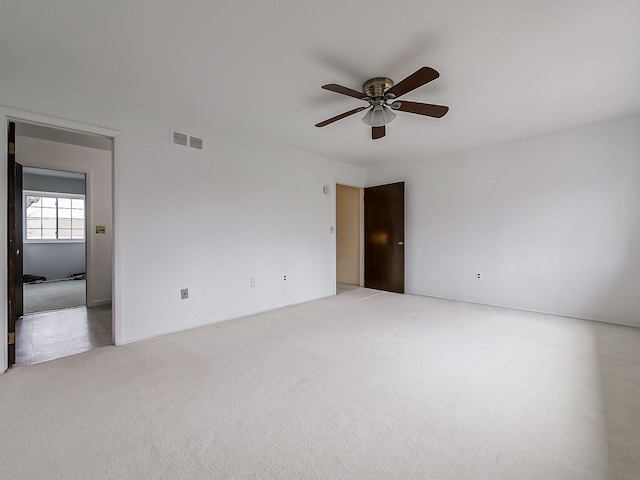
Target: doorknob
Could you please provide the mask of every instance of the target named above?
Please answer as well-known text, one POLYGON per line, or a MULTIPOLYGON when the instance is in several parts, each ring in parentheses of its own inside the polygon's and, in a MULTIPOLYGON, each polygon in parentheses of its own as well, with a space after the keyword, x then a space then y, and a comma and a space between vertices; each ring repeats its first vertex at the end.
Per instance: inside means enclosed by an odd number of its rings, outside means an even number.
POLYGON ((403 246, 404 244, 404 242, 402 241, 400 241, 396 243, 400 246, 403 246))

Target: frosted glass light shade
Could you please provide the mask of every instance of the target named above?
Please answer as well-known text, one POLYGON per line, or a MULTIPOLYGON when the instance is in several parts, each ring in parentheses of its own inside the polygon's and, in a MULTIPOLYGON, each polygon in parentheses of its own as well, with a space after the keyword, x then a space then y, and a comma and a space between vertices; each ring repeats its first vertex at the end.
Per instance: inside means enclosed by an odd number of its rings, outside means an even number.
POLYGON ((366 114, 362 119, 363 122, 368 125, 374 127, 378 127, 383 126, 389 123, 394 119, 395 119, 396 115, 391 109, 385 106, 381 105, 375 105, 374 107, 368 110, 366 114))

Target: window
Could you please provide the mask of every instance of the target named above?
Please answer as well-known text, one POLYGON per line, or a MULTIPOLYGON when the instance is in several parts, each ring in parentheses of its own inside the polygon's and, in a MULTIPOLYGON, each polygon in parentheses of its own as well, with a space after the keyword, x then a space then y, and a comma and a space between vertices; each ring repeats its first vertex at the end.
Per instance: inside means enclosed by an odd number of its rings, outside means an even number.
POLYGON ((85 195, 62 194, 24 191, 25 227, 25 241, 85 241, 85 195))

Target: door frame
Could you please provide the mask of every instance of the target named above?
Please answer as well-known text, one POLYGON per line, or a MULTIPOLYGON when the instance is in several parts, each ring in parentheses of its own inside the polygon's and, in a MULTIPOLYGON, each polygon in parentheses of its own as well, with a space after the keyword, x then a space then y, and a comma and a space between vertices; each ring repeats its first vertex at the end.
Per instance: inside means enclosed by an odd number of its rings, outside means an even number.
POLYGON ((8 334, 14 337, 8 339, 8 365, 14 364, 16 360, 16 321, 24 314, 23 289, 23 259, 24 253, 22 232, 24 219, 23 212, 23 169, 21 164, 16 161, 15 149, 16 127, 16 122, 7 122, 8 142, 8 154, 7 183, 8 194, 6 198, 7 202, 7 238, 8 245, 7 254, 7 276, 8 312, 8 334))
MULTIPOLYGON (((112 213, 113 217, 112 256, 112 338, 115 345, 121 344, 122 334, 122 315, 120 310, 122 294, 120 290, 121 280, 119 276, 121 260, 121 256, 119 250, 121 229, 119 224, 120 200, 118 195, 120 186, 117 175, 119 171, 117 167, 121 161, 121 141, 120 132, 116 130, 26 111, 0 105, 0 119, 4 126, 1 130, 0 142, 3 146, 2 149, 0 181, 0 197, 4 206, 0 206, 0 224, 5 230, 8 222, 6 205, 8 192, 7 187, 7 169, 8 159, 7 146, 8 138, 6 125, 11 121, 36 124, 57 128, 72 130, 111 138, 113 142, 112 157, 112 213)), ((8 251, 7 234, 0 235, 0 249, 5 253, 0 260, 0 333, 2 337, 0 344, 0 375, 8 369, 8 350, 7 346, 8 326, 8 309, 7 286, 8 262, 6 252, 8 251)))
POLYGON ((360 223, 359 227, 360 235, 360 283, 364 285, 364 194, 365 184, 334 177, 332 197, 333 204, 332 209, 332 223, 333 227, 332 242, 332 248, 333 268, 332 277, 333 281, 332 292, 333 296, 337 294, 337 238, 336 234, 337 214, 337 186, 338 184, 350 187, 357 188, 361 190, 360 206, 361 210, 360 223))

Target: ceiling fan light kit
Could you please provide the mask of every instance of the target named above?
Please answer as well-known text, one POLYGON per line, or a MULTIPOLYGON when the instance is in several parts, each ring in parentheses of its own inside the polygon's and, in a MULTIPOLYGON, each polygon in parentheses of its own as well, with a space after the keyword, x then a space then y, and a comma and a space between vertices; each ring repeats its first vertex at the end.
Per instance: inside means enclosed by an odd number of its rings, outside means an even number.
POLYGON ((395 119, 396 115, 389 107, 382 105, 375 105, 374 107, 369 109, 368 111, 362 119, 362 122, 369 126, 376 127, 380 127, 384 126, 389 123, 395 119))
POLYGON ((444 106, 405 101, 392 101, 398 97, 432 81, 439 77, 439 72, 429 67, 423 67, 397 84, 387 77, 377 77, 366 81, 363 85, 361 92, 335 84, 322 85, 322 88, 330 91, 369 102, 369 107, 360 107, 328 119, 315 125, 317 127, 323 127, 359 112, 368 109, 362 120, 365 124, 372 127, 372 139, 378 139, 384 137, 386 133, 386 125, 395 119, 396 115, 392 110, 402 111, 436 118, 440 118, 448 112, 449 108, 444 106))

